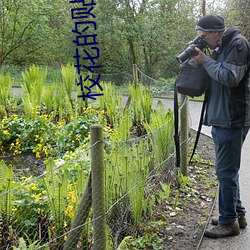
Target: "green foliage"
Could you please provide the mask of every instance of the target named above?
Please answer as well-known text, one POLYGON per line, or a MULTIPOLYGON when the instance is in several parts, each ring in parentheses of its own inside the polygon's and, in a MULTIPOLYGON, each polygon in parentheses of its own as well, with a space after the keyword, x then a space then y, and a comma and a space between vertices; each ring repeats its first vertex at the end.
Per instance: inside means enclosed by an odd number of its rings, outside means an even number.
POLYGON ((56 166, 53 160, 51 159, 50 158, 46 165, 46 178, 44 178, 44 184, 46 188, 47 194, 48 192, 49 205, 51 213, 56 224, 57 229, 62 228, 63 228, 64 218, 64 212, 66 209, 67 204, 67 200, 68 184, 67 186, 68 181, 68 177, 65 172, 57 171, 55 171, 56 166))
POLYGON ((171 183, 166 183, 168 184, 160 182, 161 190, 160 188, 157 194, 159 195, 160 202, 161 204, 164 200, 168 200, 170 196, 171 188, 171 183))
POLYGON ((10 95, 11 91, 12 81, 11 77, 9 73, 5 74, 7 75, 1 75, 0 73, 0 116, 2 115, 7 116, 7 113, 9 109, 9 104, 8 99, 10 95))
MULTIPOLYGON (((34 250, 39 248, 40 246, 40 242, 38 241, 34 241, 34 242, 28 237, 30 236, 25 235, 26 237, 24 238, 27 238, 27 243, 23 237, 20 237, 18 240, 18 246, 13 246, 13 250, 34 250)), ((49 248, 47 247, 43 247, 44 250, 49 250, 49 248)))
POLYGON ((123 142, 117 143, 112 143, 110 144, 112 154, 107 153, 106 157, 107 161, 105 172, 106 183, 105 187, 107 207, 111 206, 113 202, 117 201, 117 200, 127 194, 128 199, 124 199, 124 203, 126 201, 125 207, 128 206, 132 214, 135 224, 138 225, 142 218, 142 214, 145 208, 144 203, 144 193, 149 163, 151 159, 150 145, 148 145, 147 139, 142 139, 141 137, 140 141, 131 141, 130 147, 123 142))
MULTIPOLYGON (((30 239, 36 243, 37 235, 37 220, 42 217, 48 224, 49 237, 54 237, 64 234, 69 229, 76 210, 79 199, 88 179, 90 168, 89 152, 83 152, 89 144, 89 126, 97 122, 103 124, 106 135, 105 140, 105 149, 106 175, 105 185, 107 209, 111 211, 107 219, 112 223, 112 217, 116 212, 125 222, 128 217, 135 228, 140 227, 142 220, 146 218, 153 206, 153 202, 145 199, 145 191, 150 168, 161 160, 165 160, 169 155, 171 147, 166 145, 166 141, 171 140, 172 124, 172 114, 164 109, 162 104, 158 104, 156 111, 152 111, 152 98, 151 93, 140 85, 132 88, 132 105, 124 110, 121 104, 121 97, 116 95, 114 86, 109 83, 104 86, 107 96, 99 101, 99 111, 90 106, 83 108, 80 115, 73 110, 76 102, 65 95, 63 100, 59 97, 66 93, 65 87, 55 84, 47 92, 49 96, 54 98, 53 106, 50 100, 45 98, 41 99, 40 112, 50 111, 50 114, 42 115, 38 114, 34 117, 23 115, 13 115, 2 119, 0 123, 0 146, 2 151, 11 150, 15 155, 24 152, 34 152, 37 158, 46 157, 46 171, 43 177, 36 182, 30 178, 19 182, 21 188, 14 191, 14 205, 13 216, 16 226, 12 229, 24 228, 22 236, 25 239, 25 234, 29 235, 30 239), (132 121, 136 121, 142 128, 146 128, 144 137, 137 138, 132 121), (67 105, 72 108, 68 114, 75 114, 75 117, 68 117, 63 119, 67 105), (50 156, 61 158, 57 161, 51 160, 50 156), (116 206, 112 207, 119 199, 123 201, 116 206), (152 204, 148 208, 145 204, 152 204), (138 100, 140 105, 135 104, 138 100), (158 131, 159 127, 164 129, 158 131), (114 104, 110 103, 114 99, 114 104), (60 119, 55 118, 59 115, 60 119)), ((34 75, 37 69, 33 67, 27 72, 23 73, 27 83, 32 83, 24 86, 26 93, 32 93, 34 75)), ((137 241, 134 248, 146 246, 149 240, 155 243, 155 248, 160 247, 155 234, 154 238, 146 237, 137 241)), ((72 66, 69 71, 67 83, 70 85, 73 70, 72 66)), ((62 247, 64 238, 55 243, 62 247)), ((167 187, 164 194, 167 198, 167 187)), ((27 247, 30 242, 26 242, 27 247)))
MULTIPOLYGON (((195 34, 194 27, 198 16, 205 15, 199 9, 197 12, 197 1, 166 0, 148 1, 141 1, 137 3, 133 1, 121 1, 101 0, 95 5, 93 11, 97 25, 96 31, 93 25, 89 25, 92 32, 96 32, 100 57, 95 59, 96 65, 101 65, 100 73, 118 73, 123 72, 130 68, 132 64, 137 64, 148 75, 157 79, 161 77, 174 77, 179 72, 178 64, 175 58, 186 46, 188 42, 194 38, 195 34)), ((78 8, 81 4, 66 3, 62 0, 54 1, 40 0, 34 1, 22 0, 14 1, 6 0, 0 2, 0 6, 2 17, 0 21, 0 33, 2 34, 0 54, 0 64, 29 65, 33 63, 55 65, 65 64, 69 61, 74 63, 75 47, 73 41, 76 35, 70 31, 75 28, 74 21, 71 16, 71 8, 78 8)), ((228 6, 206 3, 205 10, 207 14, 214 13, 218 14, 223 13, 233 25, 246 22, 248 15, 246 8, 240 8, 247 3, 241 2, 235 4, 233 0, 228 6), (236 7, 228 9, 231 5, 236 7)), ((120 77, 114 81, 119 85, 128 81, 120 77)), ((86 25, 79 25, 80 30, 84 29, 86 25)), ((248 31, 246 25, 242 25, 243 30, 248 31)))
POLYGON ((169 156, 173 149, 174 145, 173 138, 172 138, 174 126, 173 117, 173 112, 169 111, 167 112, 165 109, 164 105, 159 101, 155 110, 152 111, 151 118, 150 117, 151 123, 147 123, 146 122, 145 127, 148 132, 152 132, 151 136, 154 153, 156 159, 159 163, 165 160, 169 156))
POLYGON ((159 250, 163 250, 163 243, 162 241, 156 233, 146 233, 141 237, 137 238, 133 238, 132 236, 125 237, 118 247, 117 250, 131 250, 148 249, 159 250))
POLYGON ((8 168, 2 159, 0 162, 0 214, 4 215, 5 217, 6 222, 9 222, 12 211, 13 201, 13 196, 11 192, 10 191, 13 187, 14 182, 12 166, 10 165, 9 164, 8 168))
MULTIPOLYGON (((71 28, 72 20, 70 14, 70 5, 65 4, 64 0, 59 0, 55 2, 51 1, 41 0, 33 1, 23 0, 13 1, 8 0, 0 2, 1 15, 0 26, 1 39, 0 60, 0 65, 8 63, 21 65, 34 63, 43 64, 47 63, 52 64, 54 60, 59 64, 67 58, 68 59, 69 43, 73 43, 69 36, 71 28)), ((71 49, 73 56, 73 45, 71 49)))
POLYGON ((102 116, 96 112, 93 108, 90 107, 83 112, 82 116, 80 116, 68 123, 63 122, 57 123, 57 124, 50 120, 51 116, 38 116, 34 119, 23 116, 18 116, 14 115, 3 119, 0 122, 0 151, 11 150, 15 155, 24 152, 33 152, 37 158, 52 156, 58 156, 62 155, 66 152, 75 150, 82 143, 88 141, 89 132, 90 126, 94 123, 102 123, 102 116))
POLYGON ((69 99, 71 99, 73 88, 74 90, 76 74, 74 65, 69 63, 65 66, 61 66, 61 73, 62 81, 62 85, 65 90, 66 94, 68 95, 69 99))
POLYGON ((17 231, 22 228, 21 236, 25 237, 27 234, 32 241, 36 239, 38 233, 37 226, 42 218, 47 218, 49 209, 48 203, 48 199, 45 188, 41 180, 35 181, 37 182, 31 181, 33 176, 26 178, 23 177, 20 181, 16 183, 16 187, 20 187, 15 190, 11 192, 15 198, 13 205, 13 211, 14 211, 12 216, 14 223, 13 222, 14 227, 17 231))
POLYGON ((150 123, 151 114, 152 108, 152 97, 151 93, 148 89, 144 89, 144 86, 140 84, 136 84, 138 85, 129 85, 130 94, 131 98, 131 106, 133 117, 133 122, 140 130, 143 123, 150 123))
POLYGON ((46 87, 44 90, 43 103, 44 101, 45 108, 45 112, 49 114, 52 113, 54 104, 54 95, 56 87, 56 86, 54 83, 53 85, 47 86, 46 87))
POLYGON ((37 66, 33 65, 29 68, 29 69, 22 72, 23 77, 24 81, 21 85, 23 90, 24 90, 24 99, 23 97, 24 107, 25 113, 30 117, 34 118, 39 110, 42 100, 43 95, 43 91, 45 84, 47 72, 47 68, 43 69, 37 66))
POLYGON ((108 117, 107 119, 109 124, 111 128, 117 128, 121 124, 120 120, 123 116, 123 109, 121 103, 122 99, 121 96, 117 95, 115 85, 110 82, 106 82, 102 84, 103 90, 103 95, 102 97, 98 99, 99 103, 99 107, 100 109, 105 111, 108 117))

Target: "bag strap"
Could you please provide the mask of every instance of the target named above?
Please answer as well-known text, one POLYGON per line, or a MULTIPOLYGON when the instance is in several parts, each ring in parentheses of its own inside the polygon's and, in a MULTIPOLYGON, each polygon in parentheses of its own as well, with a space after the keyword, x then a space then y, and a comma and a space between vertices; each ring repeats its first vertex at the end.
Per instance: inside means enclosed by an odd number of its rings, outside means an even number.
POLYGON ((178 130, 179 125, 179 121, 178 104, 178 95, 176 85, 176 79, 174 86, 174 122, 175 132, 174 137, 176 153, 176 167, 180 168, 180 147, 179 132, 179 128, 178 130))
POLYGON ((193 156, 194 156, 198 143, 202 127, 203 119, 205 111, 207 100, 207 91, 206 89, 205 94, 204 101, 203 101, 200 117, 198 129, 196 135, 196 137, 192 153, 190 157, 189 164, 191 164, 193 156))

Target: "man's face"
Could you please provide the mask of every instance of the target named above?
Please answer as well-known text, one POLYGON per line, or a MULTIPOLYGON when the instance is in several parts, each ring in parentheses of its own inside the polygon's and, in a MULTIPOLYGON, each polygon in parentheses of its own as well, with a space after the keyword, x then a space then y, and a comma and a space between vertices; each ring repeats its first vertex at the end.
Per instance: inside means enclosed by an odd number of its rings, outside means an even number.
POLYGON ((202 38, 207 43, 209 48, 211 49, 215 49, 218 45, 219 39, 220 41, 221 33, 222 32, 208 32, 201 30, 197 30, 196 32, 198 36, 202 38))

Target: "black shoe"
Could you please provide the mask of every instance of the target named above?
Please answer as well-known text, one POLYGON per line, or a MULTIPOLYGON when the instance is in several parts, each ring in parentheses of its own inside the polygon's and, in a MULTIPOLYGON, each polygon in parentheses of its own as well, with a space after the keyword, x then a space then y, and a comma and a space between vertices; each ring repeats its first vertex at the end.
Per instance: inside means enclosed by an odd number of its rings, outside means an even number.
POLYGON ((204 235, 210 238, 221 238, 230 236, 234 236, 239 235, 240 231, 238 230, 240 230, 238 222, 235 222, 231 224, 222 225, 224 224, 218 224, 218 225, 211 228, 205 230, 204 235))
MULTIPOLYGON (((247 225, 247 223, 246 219, 245 214, 238 216, 238 221, 240 229, 244 229, 247 225)), ((218 226, 218 219, 216 218, 212 218, 211 220, 211 224, 216 226, 217 224, 218 226)))

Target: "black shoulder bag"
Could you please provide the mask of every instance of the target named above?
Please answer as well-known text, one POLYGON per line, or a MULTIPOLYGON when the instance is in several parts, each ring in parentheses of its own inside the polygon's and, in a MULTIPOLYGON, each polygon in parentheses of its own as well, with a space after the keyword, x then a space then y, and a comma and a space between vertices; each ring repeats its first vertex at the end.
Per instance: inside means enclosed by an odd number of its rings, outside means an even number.
POLYGON ((207 87, 207 80, 208 76, 203 66, 204 65, 199 65, 191 58, 182 63, 180 67, 180 72, 177 78, 175 83, 177 92, 183 94, 183 95, 187 95, 191 97, 197 96, 201 96, 205 91, 207 87))

